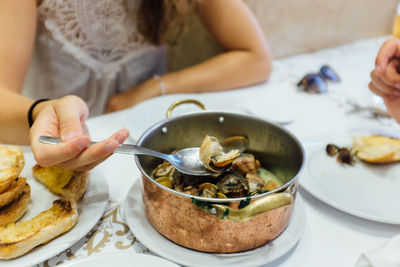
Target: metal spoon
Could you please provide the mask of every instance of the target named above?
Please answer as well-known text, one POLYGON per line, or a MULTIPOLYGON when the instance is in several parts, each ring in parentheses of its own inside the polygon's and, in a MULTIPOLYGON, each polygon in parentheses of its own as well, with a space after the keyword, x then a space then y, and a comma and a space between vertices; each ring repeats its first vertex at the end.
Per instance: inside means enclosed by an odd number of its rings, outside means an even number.
MULTIPOLYGON (((196 147, 186 148, 178 151, 172 154, 166 154, 155 151, 150 149, 135 145, 131 144, 120 144, 118 148, 113 152, 116 153, 136 155, 148 155, 160 158, 165 160, 169 162, 180 172, 184 174, 196 176, 218 176, 220 172, 212 172, 204 167, 204 164, 200 160, 199 156, 199 152, 200 148, 196 147)), ((40 142, 48 144, 57 144, 61 143, 61 139, 56 137, 44 136, 40 136, 39 139, 40 142)), ((89 145, 92 145, 98 142, 90 142, 89 145)), ((226 168, 221 168, 221 173, 226 168)))

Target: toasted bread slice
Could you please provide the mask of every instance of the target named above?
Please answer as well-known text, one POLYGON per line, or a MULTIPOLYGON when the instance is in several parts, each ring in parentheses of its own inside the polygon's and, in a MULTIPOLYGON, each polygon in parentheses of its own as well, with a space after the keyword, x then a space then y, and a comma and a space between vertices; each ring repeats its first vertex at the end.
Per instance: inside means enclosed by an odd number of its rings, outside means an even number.
POLYGON ((70 230, 76 223, 78 218, 78 214, 75 202, 70 199, 61 198, 53 202, 53 206, 48 210, 42 212, 32 219, 14 224, 10 224, 5 227, 0 227, 0 259, 11 259, 22 255, 39 245, 46 243, 52 239, 70 230))
POLYGON ((0 209, 0 226, 4 226, 10 223, 12 223, 18 220, 26 212, 30 199, 30 188, 29 184, 25 183, 24 189, 23 191, 18 198, 13 201, 7 205, 1 208, 0 209))
POLYGON ((22 177, 14 179, 14 181, 5 192, 1 193, 0 194, 0 207, 2 207, 10 203, 14 200, 18 198, 19 198, 25 187, 26 182, 26 178, 20 178, 22 177))
POLYGON ((82 172, 64 169, 59 167, 51 166, 53 167, 42 167, 38 165, 33 167, 33 173, 34 177, 47 187, 53 193, 64 197, 71 198, 77 202, 83 195, 86 190, 88 182, 89 177, 88 172, 82 172))
POLYGON ((360 136, 358 137, 353 137, 353 148, 356 152, 356 155, 362 160, 373 163, 387 163, 391 162, 400 161, 400 139, 393 138, 384 136, 360 136))
POLYGON ((20 173, 24 166, 25 162, 23 153, 21 149, 17 147, 13 146, 4 146, 0 145, 0 181, 5 181, 9 179, 13 179, 18 177, 20 173))
POLYGON ((1 180, 0 183, 0 193, 2 193, 8 189, 11 184, 15 181, 15 178, 9 178, 11 179, 1 180))

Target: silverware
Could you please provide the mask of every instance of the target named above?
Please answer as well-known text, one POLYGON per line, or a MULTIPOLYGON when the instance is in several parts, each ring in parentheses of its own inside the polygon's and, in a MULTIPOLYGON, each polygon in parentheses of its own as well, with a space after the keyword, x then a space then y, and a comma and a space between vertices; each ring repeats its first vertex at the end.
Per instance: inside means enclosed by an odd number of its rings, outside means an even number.
MULTIPOLYGON (((180 150, 172 154, 166 154, 162 153, 143 147, 131 144, 120 144, 118 148, 113 152, 115 153, 135 155, 148 155, 163 159, 171 163, 179 172, 190 175, 197 176, 216 176, 220 174, 220 172, 214 173, 205 168, 199 157, 199 147, 195 147, 187 148, 180 150)), ((40 142, 48 144, 57 144, 61 143, 61 139, 56 137, 44 136, 40 136, 39 139, 40 142)), ((90 142, 89 145, 92 145, 98 142, 90 142)), ((221 168, 221 172, 226 169, 221 168)))

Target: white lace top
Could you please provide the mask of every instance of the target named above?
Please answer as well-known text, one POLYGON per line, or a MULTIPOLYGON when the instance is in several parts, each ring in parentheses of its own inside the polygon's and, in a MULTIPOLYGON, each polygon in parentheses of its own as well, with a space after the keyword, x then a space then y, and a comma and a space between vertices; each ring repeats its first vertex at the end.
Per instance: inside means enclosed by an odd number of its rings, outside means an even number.
POLYGON ((23 93, 33 99, 44 98, 54 98, 69 94, 74 94, 83 98, 88 104, 91 116, 103 113, 109 97, 115 94, 131 88, 156 74, 165 73, 166 59, 164 47, 157 47, 145 42, 135 26, 135 17, 139 0, 45 0, 38 8, 39 17, 37 39, 33 58, 24 87, 23 93))

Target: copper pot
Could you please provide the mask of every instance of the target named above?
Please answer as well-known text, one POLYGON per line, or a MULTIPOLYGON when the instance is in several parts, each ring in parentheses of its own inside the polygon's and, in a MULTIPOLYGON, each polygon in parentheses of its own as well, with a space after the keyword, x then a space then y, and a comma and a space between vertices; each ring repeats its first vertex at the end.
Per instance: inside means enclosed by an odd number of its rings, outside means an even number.
POLYGON ((262 245, 277 237, 286 227, 290 218, 297 190, 297 181, 304 164, 304 151, 299 141, 287 130, 273 123, 254 117, 236 113, 203 111, 170 118, 160 122, 148 129, 138 140, 138 145, 166 153, 188 147, 199 146, 205 135, 215 136, 221 140, 229 136, 240 135, 246 136, 250 139, 249 149, 261 161, 261 165, 275 172, 285 184, 279 188, 250 198, 250 203, 245 208, 239 209, 239 203, 249 198, 232 198, 228 199, 206 198, 187 195, 164 186, 151 179, 151 172, 161 161, 151 156, 135 156, 137 164, 142 174, 142 191, 146 217, 156 230, 164 236, 179 245, 200 251, 218 253, 229 253, 249 250, 262 245))

